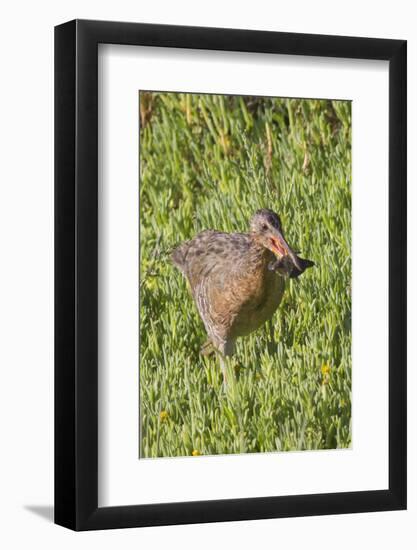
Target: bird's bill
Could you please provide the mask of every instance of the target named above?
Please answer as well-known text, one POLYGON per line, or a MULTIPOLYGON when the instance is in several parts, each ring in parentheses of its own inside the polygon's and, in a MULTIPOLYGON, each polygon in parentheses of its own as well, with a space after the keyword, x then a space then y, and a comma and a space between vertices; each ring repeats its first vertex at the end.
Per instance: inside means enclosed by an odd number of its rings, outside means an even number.
POLYGON ((295 266, 300 270, 302 269, 298 257, 292 249, 288 244, 280 231, 277 228, 269 237, 269 248, 279 259, 285 256, 289 256, 292 260, 295 266))

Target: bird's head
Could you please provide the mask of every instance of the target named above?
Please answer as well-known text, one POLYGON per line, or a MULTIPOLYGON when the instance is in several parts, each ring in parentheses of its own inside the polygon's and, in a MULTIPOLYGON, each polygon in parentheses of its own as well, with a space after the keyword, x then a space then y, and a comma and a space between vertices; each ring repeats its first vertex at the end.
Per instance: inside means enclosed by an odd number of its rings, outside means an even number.
POLYGON ((296 267, 301 270, 302 269, 298 257, 291 247, 288 244, 284 236, 279 216, 271 210, 267 209, 260 209, 253 216, 250 223, 250 227, 252 238, 259 244, 273 252, 279 259, 288 256, 290 257, 296 267))

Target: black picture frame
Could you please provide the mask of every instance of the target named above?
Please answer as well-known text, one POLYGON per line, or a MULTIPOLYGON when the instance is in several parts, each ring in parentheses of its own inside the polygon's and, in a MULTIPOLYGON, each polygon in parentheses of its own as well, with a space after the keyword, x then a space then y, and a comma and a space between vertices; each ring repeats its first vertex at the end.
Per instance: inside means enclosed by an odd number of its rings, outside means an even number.
POLYGON ((76 530, 85 530, 332 514, 406 509, 406 41, 212 28, 204 28, 96 21, 75 20, 55 27, 55 523, 76 530), (389 61, 389 488, 385 490, 269 497, 111 507, 98 507, 98 352, 97 347, 98 325, 98 130, 98 45, 103 43, 330 57, 381 60, 389 61))

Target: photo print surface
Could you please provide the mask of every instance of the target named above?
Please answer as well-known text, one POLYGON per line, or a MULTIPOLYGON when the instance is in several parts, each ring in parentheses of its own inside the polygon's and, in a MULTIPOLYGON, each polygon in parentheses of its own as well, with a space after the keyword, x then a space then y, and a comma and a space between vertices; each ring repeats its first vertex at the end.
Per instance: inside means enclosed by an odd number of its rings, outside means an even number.
POLYGON ((138 124, 140 133, 139 162, 140 260, 139 458, 198 456, 349 448, 352 444, 351 417, 351 101, 177 93, 140 91, 138 124))

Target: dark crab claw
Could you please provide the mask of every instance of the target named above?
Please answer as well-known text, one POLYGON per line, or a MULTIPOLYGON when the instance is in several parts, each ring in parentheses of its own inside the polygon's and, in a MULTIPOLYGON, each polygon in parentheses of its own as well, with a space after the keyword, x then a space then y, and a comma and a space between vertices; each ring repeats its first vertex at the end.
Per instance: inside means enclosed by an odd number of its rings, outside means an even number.
POLYGON ((306 269, 314 266, 316 264, 312 261, 307 259, 305 259, 298 257, 299 264, 299 268, 294 266, 289 276, 291 278, 296 278, 300 276, 306 269))

